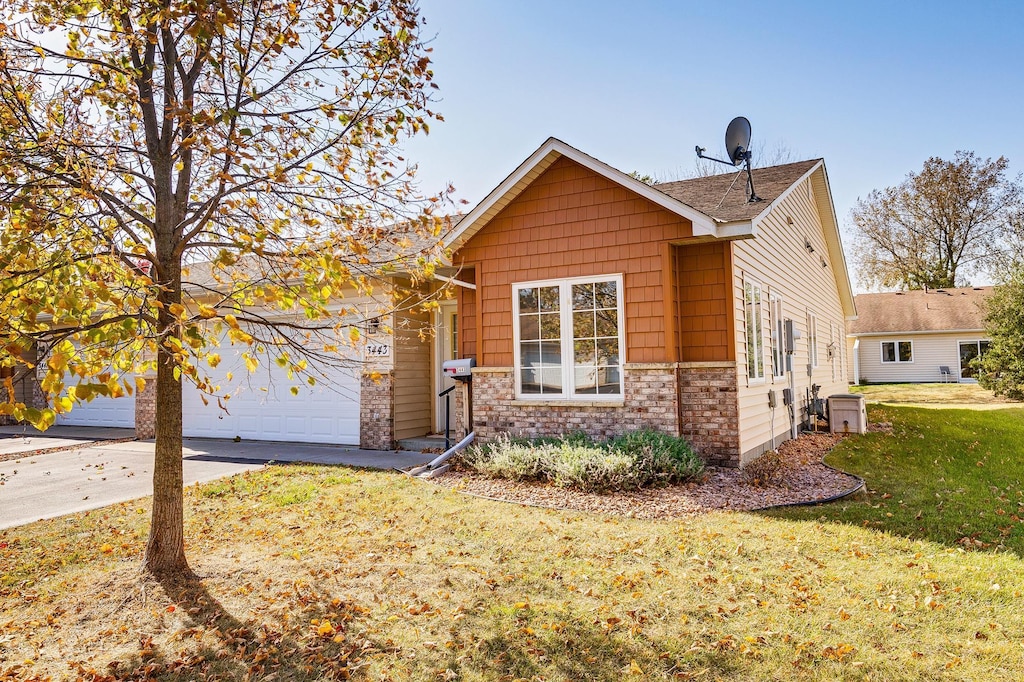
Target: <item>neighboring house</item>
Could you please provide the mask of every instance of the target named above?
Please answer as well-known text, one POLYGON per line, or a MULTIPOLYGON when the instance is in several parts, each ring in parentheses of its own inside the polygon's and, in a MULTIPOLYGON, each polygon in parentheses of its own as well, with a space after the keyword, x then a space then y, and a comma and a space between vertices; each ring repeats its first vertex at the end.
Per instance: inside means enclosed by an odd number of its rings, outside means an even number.
MULTIPOLYGON (((307 386, 304 377, 288 377, 288 370, 261 358, 260 366, 250 374, 241 355, 250 348, 245 344, 232 344, 224 335, 217 350, 222 359, 216 368, 201 367, 219 388, 216 395, 230 395, 226 401, 202 394, 189 380, 183 386, 183 436, 354 445, 369 449, 392 449, 401 438, 418 437, 436 430, 443 421, 436 398, 437 386, 443 381, 433 345, 422 340, 441 319, 416 309, 415 300, 405 307, 412 309, 378 315, 379 304, 352 291, 344 303, 363 312, 351 319, 368 343, 350 351, 341 362, 317 365, 316 386, 307 386), (292 386, 298 386, 298 395, 292 395, 292 386)), ((57 417, 57 424, 133 428, 139 438, 154 436, 155 400, 155 377, 149 377, 144 391, 116 398, 97 397, 57 417)), ((44 402, 34 372, 22 370, 14 383, 15 400, 42 407, 44 402)), ((195 291, 212 290, 217 285, 201 265, 192 267, 187 279, 195 291)), ((303 325, 302 318, 275 311, 268 314, 274 319, 303 325)), ((417 287, 424 296, 438 290, 441 282, 417 287)), ((442 312, 454 311, 454 301, 442 301, 442 312)), ((437 330, 436 339, 449 338, 444 330, 437 330)), ((77 379, 69 375, 66 383, 75 384, 77 379)))
POLYGON ((855 383, 974 381, 970 361, 986 350, 988 342, 984 329, 984 301, 992 293, 993 287, 967 287, 969 288, 918 290, 857 295, 856 300, 858 318, 849 324, 849 347, 852 358, 850 380, 855 383), (948 374, 943 373, 942 368, 948 369, 948 374))
POLYGON ((763 201, 748 203, 745 175, 738 172, 649 186, 556 139, 549 139, 458 224, 449 239, 455 278, 467 284, 458 289, 458 355, 476 358, 470 397, 460 400, 463 421, 468 401, 470 427, 485 441, 503 432, 534 435, 581 431, 605 437, 643 426, 686 437, 709 462, 737 466, 789 438, 791 424, 782 389, 794 387, 794 422, 805 422, 811 384, 818 385, 822 397, 848 391, 844 338, 846 321, 856 313, 824 163, 814 160, 754 170, 754 188, 763 201), (785 346, 785 321, 790 320, 799 334, 792 349, 785 346))

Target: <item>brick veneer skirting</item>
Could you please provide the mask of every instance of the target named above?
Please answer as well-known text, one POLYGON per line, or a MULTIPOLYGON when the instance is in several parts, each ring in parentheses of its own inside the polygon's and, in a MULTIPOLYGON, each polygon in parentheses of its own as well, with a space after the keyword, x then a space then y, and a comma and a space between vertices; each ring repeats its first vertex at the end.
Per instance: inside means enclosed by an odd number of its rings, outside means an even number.
POLYGON ((466 424, 467 403, 469 397, 470 385, 459 381, 453 394, 454 398, 453 405, 453 410, 451 427, 452 433, 452 437, 457 440, 461 440, 467 435, 466 424))
POLYGON ((710 465, 739 467, 741 463, 739 428, 737 369, 735 364, 696 363, 682 363, 677 366, 677 377, 679 398, 679 435, 687 439, 710 465))
POLYGON ((144 390, 135 392, 135 438, 142 440, 155 438, 156 394, 156 374, 145 377, 146 383, 144 390))
POLYGON ((395 447, 393 410, 394 402, 394 384, 392 372, 382 372, 377 380, 367 375, 363 375, 361 382, 360 415, 360 447, 364 449, 381 450, 389 450, 395 447))
POLYGON ((649 428, 669 434, 686 437, 709 464, 736 466, 740 465, 736 366, 732 363, 660 363, 627 365, 624 370, 624 395, 621 401, 603 403, 591 401, 515 400, 512 368, 476 368, 473 373, 472 404, 473 427, 480 441, 491 440, 500 433, 529 436, 556 435, 579 430, 597 438, 607 438, 640 428, 649 428))

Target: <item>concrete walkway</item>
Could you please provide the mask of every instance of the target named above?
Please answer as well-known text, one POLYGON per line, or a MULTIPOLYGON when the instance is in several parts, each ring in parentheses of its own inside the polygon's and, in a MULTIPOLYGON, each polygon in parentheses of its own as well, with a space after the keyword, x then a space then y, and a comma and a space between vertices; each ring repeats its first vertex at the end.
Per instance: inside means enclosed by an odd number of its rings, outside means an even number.
MULTIPOLYGON (((39 520, 92 509, 151 495, 154 448, 154 441, 132 441, 120 443, 100 444, 68 451, 37 455, 27 453, 22 458, 0 462, 0 530, 39 520)), ((206 439, 186 439, 183 455, 184 481, 186 486, 261 468, 272 462, 303 462, 384 469, 404 468, 427 462, 433 456, 415 452, 368 451, 345 447, 263 442, 240 442, 206 439)), ((73 440, 53 431, 55 438, 32 436, 32 452, 68 442, 81 445, 81 440, 73 440)), ((0 444, 20 439, 2 438, 0 444)))

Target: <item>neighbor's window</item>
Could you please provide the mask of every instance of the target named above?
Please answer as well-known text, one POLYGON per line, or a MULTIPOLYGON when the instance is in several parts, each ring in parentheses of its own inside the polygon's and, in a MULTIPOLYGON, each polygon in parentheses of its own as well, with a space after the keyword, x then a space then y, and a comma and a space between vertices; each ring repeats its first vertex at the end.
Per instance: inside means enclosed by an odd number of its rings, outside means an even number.
POLYGON ((746 320, 746 340, 748 375, 749 380, 764 379, 764 365, 762 327, 762 294, 761 287, 758 283, 747 281, 744 285, 746 320))
POLYGON ((515 359, 517 395, 528 398, 570 398, 605 399, 622 398, 622 366, 623 329, 622 322, 622 277, 617 275, 597 278, 580 278, 513 285, 516 354, 515 359))
POLYGON ((912 341, 886 341, 881 343, 881 361, 884 363, 906 363, 913 362, 913 350, 912 341))
POLYGON ((784 322, 782 310, 782 297, 775 294, 769 294, 769 311, 770 333, 773 378, 785 377, 785 341, 784 322))

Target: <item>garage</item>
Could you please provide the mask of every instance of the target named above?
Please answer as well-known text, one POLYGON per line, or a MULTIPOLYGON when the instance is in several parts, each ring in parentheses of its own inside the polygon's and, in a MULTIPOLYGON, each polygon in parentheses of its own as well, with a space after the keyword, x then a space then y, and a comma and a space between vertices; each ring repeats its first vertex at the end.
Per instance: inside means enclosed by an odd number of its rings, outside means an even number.
POLYGON ((311 388, 302 377, 288 378, 287 370, 272 364, 268 367, 261 357, 261 366, 250 374, 246 369, 242 355, 248 346, 225 344, 220 347, 221 362, 215 369, 205 368, 215 385, 219 386, 218 395, 229 395, 222 410, 214 397, 206 396, 208 404, 204 404, 201 392, 186 382, 183 393, 183 435, 188 437, 231 438, 238 437, 244 440, 258 440, 352 445, 359 445, 360 407, 360 370, 353 368, 323 368, 326 377, 317 376, 317 385, 311 388), (298 396, 292 393, 292 386, 298 386, 298 396))
POLYGON ((70 413, 58 415, 55 423, 59 425, 78 426, 92 426, 134 428, 135 424, 135 395, 126 395, 118 398, 113 398, 98 396, 89 402, 75 405, 70 413))

